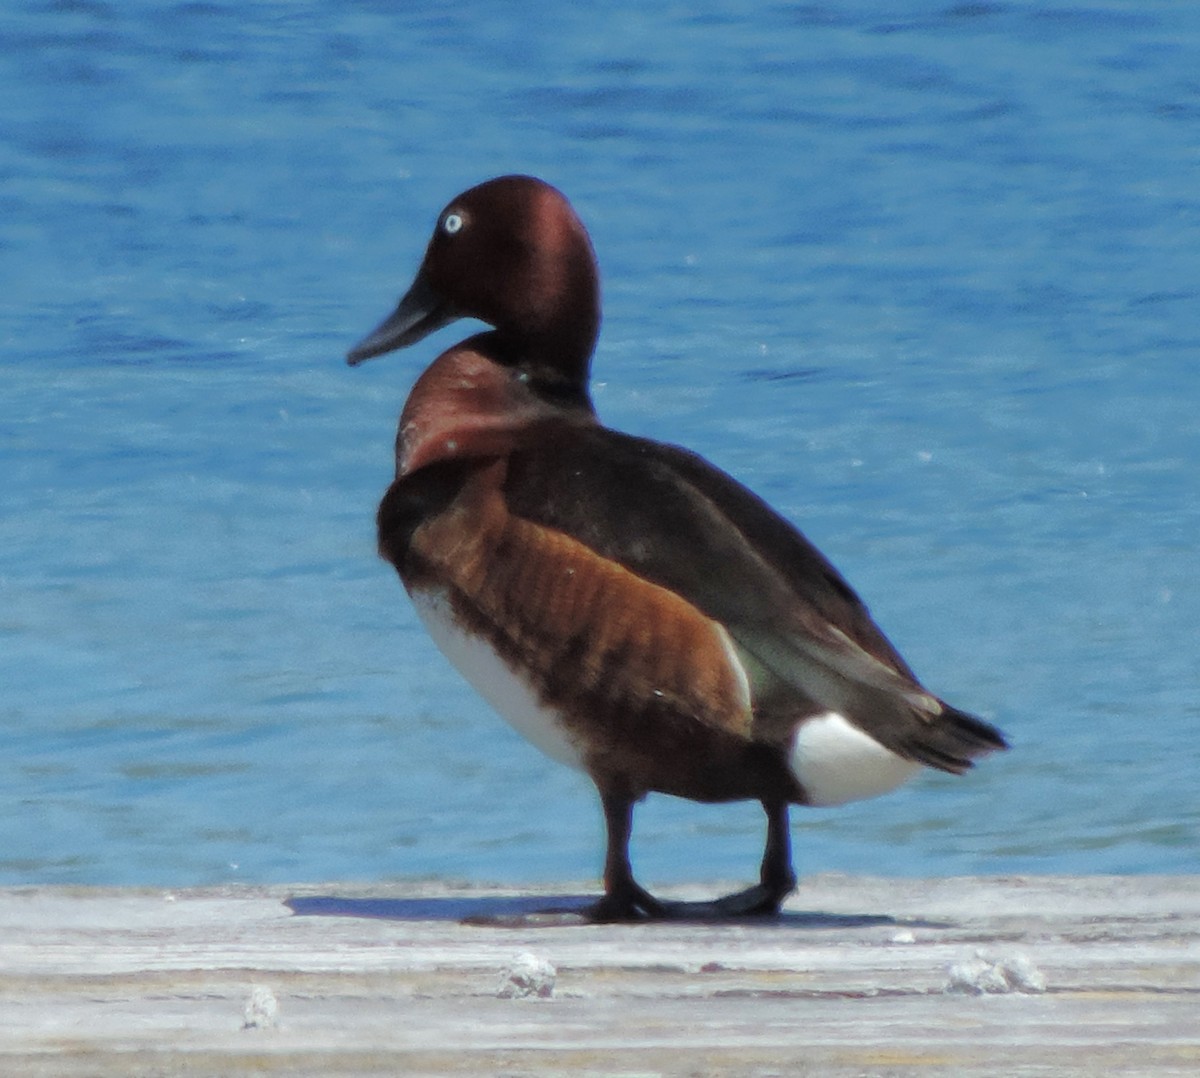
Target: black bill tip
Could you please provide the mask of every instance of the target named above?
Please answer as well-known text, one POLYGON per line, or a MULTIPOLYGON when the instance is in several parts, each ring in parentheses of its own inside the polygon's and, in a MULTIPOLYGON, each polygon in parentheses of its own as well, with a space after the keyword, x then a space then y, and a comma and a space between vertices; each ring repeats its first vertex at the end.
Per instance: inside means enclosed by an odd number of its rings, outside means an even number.
POLYGON ((420 275, 389 316, 347 353, 347 363, 354 366, 385 353, 411 345, 457 318, 458 314, 424 281, 420 275))

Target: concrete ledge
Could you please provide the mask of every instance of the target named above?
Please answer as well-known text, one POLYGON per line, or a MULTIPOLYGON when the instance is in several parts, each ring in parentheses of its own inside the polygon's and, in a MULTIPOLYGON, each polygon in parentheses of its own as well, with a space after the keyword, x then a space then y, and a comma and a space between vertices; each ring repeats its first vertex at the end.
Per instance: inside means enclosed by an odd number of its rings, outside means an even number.
MULTIPOLYGON (((831 876, 807 879, 780 919, 766 923, 599 926, 540 922, 529 913, 585 902, 585 888, 526 891, 416 884, 341 885, 163 891, 40 887, 0 890, 0 1073, 7 1076, 512 1074, 631 1075, 1200 1074, 1200 877, 881 879, 831 876)), ((671 898, 708 897, 720 888, 663 890, 671 898)))

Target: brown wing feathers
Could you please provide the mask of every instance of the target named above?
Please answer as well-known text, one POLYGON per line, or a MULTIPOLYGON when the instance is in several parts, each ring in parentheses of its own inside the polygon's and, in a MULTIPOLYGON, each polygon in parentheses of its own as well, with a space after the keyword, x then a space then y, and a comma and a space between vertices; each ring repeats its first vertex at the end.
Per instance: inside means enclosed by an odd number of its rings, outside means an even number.
POLYGON ((463 489, 458 507, 429 519, 415 530, 405 561, 412 584, 436 577, 449 592, 456 613, 473 629, 484 633, 501 654, 532 674, 549 696, 615 704, 637 710, 649 705, 749 738, 751 714, 747 687, 722 630, 681 597, 630 572, 564 533, 511 515, 491 473, 483 472, 463 489))

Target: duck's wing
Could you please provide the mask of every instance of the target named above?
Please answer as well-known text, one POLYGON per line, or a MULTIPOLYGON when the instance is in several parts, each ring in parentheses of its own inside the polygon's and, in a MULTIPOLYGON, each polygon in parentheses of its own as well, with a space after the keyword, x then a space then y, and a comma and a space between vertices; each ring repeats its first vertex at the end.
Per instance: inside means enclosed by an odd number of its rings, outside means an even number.
POLYGON ((782 688, 792 690, 798 711, 837 711, 895 753, 944 770, 965 771, 973 757, 1005 743, 991 726, 948 706, 924 688, 872 619, 863 602, 829 561, 794 527, 749 490, 696 455, 682 449, 592 426, 540 430, 537 439, 508 458, 505 501, 513 515, 566 535, 608 561, 682 599, 721 626, 734 643, 758 698, 778 697, 782 688))
MULTIPOLYGON (((378 513, 380 552, 397 567, 409 593, 426 595, 442 605, 460 629, 485 642, 536 691, 538 697, 570 721, 584 715, 610 734, 628 724, 654 723, 682 730, 694 721, 745 742, 754 740, 751 687, 732 639, 724 627, 676 592, 639 574, 572 533, 569 523, 546 524, 534 490, 504 487, 509 460, 500 456, 491 461, 437 464, 396 480, 384 497, 378 513), (513 511, 514 496, 528 509, 513 511)), ((541 471, 551 492, 569 477, 554 478, 551 460, 541 471)))

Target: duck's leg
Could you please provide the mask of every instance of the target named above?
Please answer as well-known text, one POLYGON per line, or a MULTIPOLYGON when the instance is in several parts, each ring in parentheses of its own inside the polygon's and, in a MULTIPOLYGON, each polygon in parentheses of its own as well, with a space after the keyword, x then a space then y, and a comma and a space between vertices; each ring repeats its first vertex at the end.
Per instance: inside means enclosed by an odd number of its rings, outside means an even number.
POLYGON ((772 916, 778 913, 783 901, 796 887, 797 879, 792 865, 788 805, 785 801, 773 802, 763 801, 768 823, 766 844, 760 871, 760 883, 743 891, 725 896, 710 903, 716 912, 728 916, 772 916))
POLYGON ((601 788, 600 793, 606 824, 607 844, 604 874, 605 895, 585 912, 588 919, 597 922, 620 922, 664 917, 669 915, 665 906, 641 887, 634 879, 628 849, 632 826, 633 798, 627 792, 601 788))
POLYGON ((626 794, 601 790, 607 830, 607 847, 604 876, 605 895, 586 911, 587 919, 596 922, 633 921, 647 919, 691 919, 706 920, 733 917, 770 916, 777 914, 785 898, 794 890, 797 881, 792 864, 787 802, 762 802, 768 821, 766 845, 760 871, 760 882, 745 890, 711 901, 690 902, 658 900, 634 880, 628 851, 634 799, 626 794))

